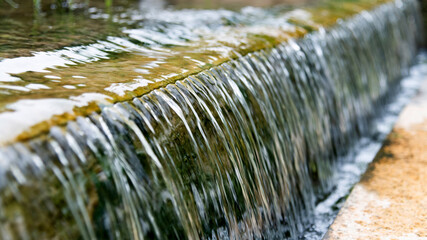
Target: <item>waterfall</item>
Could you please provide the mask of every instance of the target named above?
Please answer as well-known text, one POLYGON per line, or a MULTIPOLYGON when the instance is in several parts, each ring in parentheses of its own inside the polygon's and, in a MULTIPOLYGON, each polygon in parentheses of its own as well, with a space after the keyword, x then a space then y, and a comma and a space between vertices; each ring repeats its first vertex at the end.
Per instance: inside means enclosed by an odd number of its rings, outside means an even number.
POLYGON ((388 2, 368 12, 364 11, 330 28, 312 32, 300 39, 290 40, 275 47, 249 53, 130 100, 102 106, 100 112, 68 122, 66 126, 53 126, 48 134, 24 141, 0 147, 0 235, 2 239, 172 239, 209 239, 296 238, 311 223, 316 197, 329 191, 333 186, 330 178, 341 156, 362 136, 369 134, 370 123, 396 88, 402 75, 406 74, 420 44, 421 19, 417 0, 388 2))

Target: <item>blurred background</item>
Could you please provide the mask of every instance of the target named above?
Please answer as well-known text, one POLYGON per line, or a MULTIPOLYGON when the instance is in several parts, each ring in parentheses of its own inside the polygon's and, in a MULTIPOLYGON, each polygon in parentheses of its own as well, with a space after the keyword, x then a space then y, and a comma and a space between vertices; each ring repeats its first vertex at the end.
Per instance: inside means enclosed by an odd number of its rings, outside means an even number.
POLYGON ((19 9, 27 9, 31 7, 40 8, 43 10, 54 9, 68 9, 73 5, 83 7, 84 5, 92 7, 101 7, 106 5, 127 6, 134 4, 138 4, 145 7, 174 6, 178 8, 239 8, 245 6, 265 7, 282 4, 289 4, 296 5, 305 4, 309 2, 313 2, 316 0, 35 0, 31 1, 27 0, 0 0, 0 6, 2 6, 2 11, 13 11, 19 9))

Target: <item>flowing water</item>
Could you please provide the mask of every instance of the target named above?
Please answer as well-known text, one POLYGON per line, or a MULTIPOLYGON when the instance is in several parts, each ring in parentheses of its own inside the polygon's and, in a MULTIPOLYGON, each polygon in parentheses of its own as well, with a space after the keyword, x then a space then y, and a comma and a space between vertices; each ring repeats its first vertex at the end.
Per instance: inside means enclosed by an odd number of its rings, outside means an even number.
POLYGON ((266 238, 271 239, 298 238, 316 218, 316 202, 333 191, 335 184, 332 177, 340 161, 360 139, 372 133, 372 122, 398 88, 401 77, 407 74, 420 42, 421 23, 418 1, 409 0, 386 3, 370 11, 366 11, 326 29, 320 28, 299 39, 290 39, 273 47, 245 53, 233 52, 236 56, 222 63, 152 90, 142 95, 111 104, 99 104, 99 110, 67 122, 66 126, 51 126, 49 132, 24 141, 5 145, 0 148, 0 236, 4 239, 172 239, 239 239, 266 238))

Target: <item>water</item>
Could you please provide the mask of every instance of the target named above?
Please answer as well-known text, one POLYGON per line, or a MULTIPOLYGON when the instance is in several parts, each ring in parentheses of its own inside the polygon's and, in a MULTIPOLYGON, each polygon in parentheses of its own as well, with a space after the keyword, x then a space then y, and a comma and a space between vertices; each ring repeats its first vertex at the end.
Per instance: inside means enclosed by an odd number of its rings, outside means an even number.
POLYGON ((296 239, 314 222, 318 221, 319 207, 316 203, 321 197, 334 192, 334 172, 349 152, 375 129, 373 121, 387 102, 398 90, 401 77, 407 74, 415 56, 419 42, 420 20, 417 0, 392 2, 339 23, 334 27, 313 32, 302 38, 244 54, 208 68, 128 100, 101 104, 99 110, 67 122, 64 126, 51 126, 48 134, 32 136, 29 140, 5 145, 0 150, 0 235, 4 239, 96 239, 144 239, 148 238, 229 239, 245 238, 296 239))
MULTIPOLYGON (((276 7, 269 9, 246 7, 239 11, 219 10, 202 10, 186 9, 177 11, 171 9, 157 10, 128 8, 119 6, 108 11, 94 7, 84 8, 75 7, 75 11, 67 12, 58 16, 46 10, 42 23, 28 26, 24 24, 32 21, 11 18, 19 23, 10 30, 10 24, 4 24, 6 34, 1 36, 8 44, 1 44, 0 55, 5 58, 0 61, 0 126, 0 145, 20 140, 28 140, 35 136, 47 133, 52 125, 64 125, 67 121, 94 111, 100 111, 98 103, 111 104, 115 102, 128 100, 215 66, 228 61, 261 49, 268 49, 294 38, 299 38, 312 31, 333 26, 337 20, 349 17, 364 10, 371 9, 384 1, 366 1, 354 2, 328 1, 324 4, 302 8, 276 7), (51 49, 66 44, 68 40, 84 43, 90 43, 53 50, 51 49), (15 41, 7 36, 20 36, 21 41, 15 41), (20 44, 29 43, 30 48, 20 44), (93 37, 101 39, 94 41, 93 37), (80 25, 85 27, 76 29, 80 25), (38 31, 31 31, 33 27, 38 31)), ((90 4, 99 2, 90 0, 90 4)))
MULTIPOLYGON (((103 32, 104 28, 98 24, 92 25, 95 20, 111 22, 125 26, 118 35, 112 35, 91 44, 68 47, 59 50, 36 52, 31 56, 23 56, 3 59, 0 63, 0 125, 4 126, 0 131, 0 144, 22 138, 22 133, 28 130, 30 137, 40 133, 40 126, 54 119, 54 115, 66 115, 55 119, 54 124, 62 124, 69 119, 69 114, 80 115, 75 112, 86 112, 93 102, 113 102, 127 100, 191 75, 251 51, 270 47, 289 38, 302 35, 306 31, 301 27, 287 23, 288 19, 294 15, 279 9, 269 10, 248 8, 238 12, 223 10, 185 10, 177 11, 171 10, 142 12, 131 8, 113 15, 104 14, 95 9, 88 21, 84 23, 103 32), (17 118, 23 121, 17 122, 17 118)), ((52 40, 48 32, 41 39, 27 40, 33 44, 45 46, 44 42, 52 40)), ((64 28, 64 33, 60 37, 66 39, 73 38, 73 29, 64 28)), ((30 49, 12 44, 12 48, 26 55, 30 49)), ((1 52, 7 56, 14 53, 7 50, 1 52)), ((24 35, 29 33, 25 28, 20 30, 24 35)), ((86 36, 86 29, 79 36, 86 36)), ((43 131, 49 131, 49 127, 43 127, 43 131)), ((72 25, 80 21, 74 20, 72 25)), ((51 45, 46 45, 47 51, 51 45)))

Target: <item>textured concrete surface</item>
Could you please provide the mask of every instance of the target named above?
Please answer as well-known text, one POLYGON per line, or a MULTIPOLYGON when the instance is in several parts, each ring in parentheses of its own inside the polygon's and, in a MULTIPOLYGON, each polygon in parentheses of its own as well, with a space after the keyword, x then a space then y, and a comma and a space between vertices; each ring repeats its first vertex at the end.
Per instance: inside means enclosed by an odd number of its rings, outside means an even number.
POLYGON ((418 94, 402 112, 392 132, 388 137, 383 147, 358 184, 355 186, 335 221, 324 238, 326 240, 350 239, 413 240, 427 239, 427 75, 418 94))

